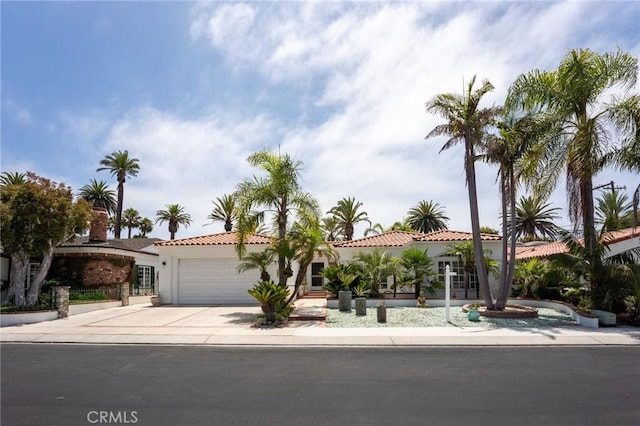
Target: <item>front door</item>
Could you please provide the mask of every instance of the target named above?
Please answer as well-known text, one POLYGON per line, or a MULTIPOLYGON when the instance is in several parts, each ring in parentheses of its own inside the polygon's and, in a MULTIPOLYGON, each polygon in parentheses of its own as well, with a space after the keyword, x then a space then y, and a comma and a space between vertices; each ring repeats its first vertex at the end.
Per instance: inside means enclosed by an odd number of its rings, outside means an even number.
POLYGON ((324 283, 324 278, 321 274, 324 267, 324 262, 313 262, 311 265, 311 290, 321 290, 324 283))

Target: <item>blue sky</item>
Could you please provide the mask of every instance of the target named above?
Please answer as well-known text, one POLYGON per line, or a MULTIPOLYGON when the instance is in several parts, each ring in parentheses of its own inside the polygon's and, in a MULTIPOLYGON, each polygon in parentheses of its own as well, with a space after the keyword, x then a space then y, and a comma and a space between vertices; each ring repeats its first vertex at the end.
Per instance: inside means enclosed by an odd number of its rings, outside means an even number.
MULTIPOLYGON (((238 182, 252 174, 245 157, 259 148, 280 149, 304 163, 304 188, 317 195, 325 212, 343 197, 353 196, 362 202, 372 221, 388 226, 404 217, 408 209, 424 199, 437 201, 445 207, 454 230, 470 230, 461 147, 437 154, 443 140, 423 138, 441 119, 424 112, 424 103, 439 92, 459 92, 472 75, 489 79, 497 89, 486 97, 486 105, 501 104, 509 86, 517 75, 535 68, 554 69, 569 49, 587 47, 602 53, 620 48, 640 57, 640 2, 208 2, 1 2, 2 171, 32 171, 78 189, 94 177, 115 184, 107 172, 95 172, 101 158, 114 151, 126 149, 140 161, 141 173, 125 184, 125 207, 135 207, 142 215, 153 219, 157 210, 170 203, 180 203, 193 218, 193 226, 178 231, 177 238, 222 231, 221 223, 204 227, 214 198, 232 192, 238 182)), ((499 227, 499 207, 494 168, 478 167, 481 219, 483 225, 499 227)), ((634 189, 640 182, 639 176, 607 170, 595 179, 596 184, 612 181, 634 189)), ((563 182, 550 201, 567 212, 563 182)), ((167 227, 159 224, 151 235, 168 239, 167 227)))

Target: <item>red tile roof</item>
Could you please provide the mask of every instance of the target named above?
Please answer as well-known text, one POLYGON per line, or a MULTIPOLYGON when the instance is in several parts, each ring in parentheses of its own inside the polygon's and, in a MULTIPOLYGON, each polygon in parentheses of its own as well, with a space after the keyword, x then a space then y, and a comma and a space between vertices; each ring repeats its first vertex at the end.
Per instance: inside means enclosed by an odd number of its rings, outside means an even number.
MULTIPOLYGON (((516 259, 520 260, 541 257, 546 257, 555 254, 562 253, 566 253, 569 251, 565 244, 561 242, 554 242, 550 243, 535 245, 529 245, 516 247, 516 259)), ((608 245, 612 244, 632 238, 640 236, 640 228, 627 228, 620 230, 607 232, 602 237, 603 241, 608 245)), ((579 239, 580 243, 582 243, 583 239, 579 239)))
MULTIPOLYGON (((227 232, 223 233, 202 236, 173 240, 168 240, 156 243, 155 246, 198 246, 221 245, 233 245, 237 244, 238 236, 236 232, 227 232)), ((246 239, 246 244, 270 244, 273 240, 271 237, 259 234, 247 234, 246 239)))
POLYGON ((401 247, 418 238, 425 234, 403 231, 392 230, 378 235, 370 236, 355 240, 333 242, 333 246, 342 248, 347 247, 401 247))
MULTIPOLYGON (((464 241, 471 241, 473 238, 472 233, 468 232, 455 231, 449 230, 440 230, 425 234, 420 238, 416 241, 439 242, 464 241)), ((491 234, 481 234, 481 239, 484 241, 498 241, 502 239, 501 235, 491 234)))
POLYGON ((520 246, 516 247, 516 259, 520 260, 524 259, 528 259, 540 257, 546 257, 555 254, 568 252, 568 249, 564 243, 560 242, 553 242, 544 244, 536 245, 520 246))

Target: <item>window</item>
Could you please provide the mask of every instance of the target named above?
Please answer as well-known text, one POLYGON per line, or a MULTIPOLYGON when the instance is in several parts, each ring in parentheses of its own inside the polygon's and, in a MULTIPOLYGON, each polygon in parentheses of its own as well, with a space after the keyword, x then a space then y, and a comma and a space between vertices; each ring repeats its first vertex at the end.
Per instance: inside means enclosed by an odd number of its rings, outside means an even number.
POLYGON ((154 271, 154 267, 150 266, 137 265, 138 281, 138 288, 152 288, 153 286, 155 274, 154 271))
POLYGON ((311 265, 311 287, 322 287, 324 284, 324 278, 321 274, 324 267, 324 262, 313 262, 311 265))
MULTIPOLYGON (((452 289, 455 290, 459 289, 464 291, 464 270, 463 263, 458 260, 452 258, 452 260, 438 260, 438 280, 444 283, 446 283, 445 279, 446 265, 450 265, 450 271, 458 274, 451 277, 451 281, 452 289)), ((475 268, 470 275, 469 289, 476 289, 478 284, 478 280, 475 268)))

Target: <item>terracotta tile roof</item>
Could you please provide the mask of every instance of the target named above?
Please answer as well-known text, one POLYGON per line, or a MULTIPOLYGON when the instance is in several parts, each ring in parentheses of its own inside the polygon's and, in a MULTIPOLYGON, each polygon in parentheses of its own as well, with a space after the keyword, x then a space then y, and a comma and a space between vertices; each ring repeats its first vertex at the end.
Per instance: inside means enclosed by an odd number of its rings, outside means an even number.
POLYGON ((401 247, 418 238, 425 234, 393 230, 378 235, 370 236, 355 240, 333 242, 333 246, 341 248, 346 247, 401 247))
MULTIPOLYGON (((440 242, 461 241, 471 241, 473 238, 472 233, 468 232, 455 231, 449 230, 440 230, 425 234, 420 238, 416 241, 440 242)), ((498 241, 502 239, 501 235, 491 234, 481 234, 481 239, 484 241, 498 241)))
POLYGON ((560 242, 554 242, 550 243, 535 245, 520 246, 516 247, 516 259, 519 260, 550 256, 550 255, 568 252, 568 248, 564 243, 560 242))
MULTIPOLYGON (((154 245, 159 246, 197 246, 220 245, 236 245, 238 240, 237 233, 232 231, 216 234, 194 237, 175 240, 169 240, 158 242, 154 245)), ((259 234, 248 234, 247 237, 246 244, 270 244, 273 240, 271 237, 259 234)))
MULTIPOLYGON (((553 242, 549 243, 536 245, 529 245, 516 247, 516 259, 520 260, 540 257, 544 257, 560 253, 566 253, 569 251, 565 244, 561 242, 553 242)), ((602 237, 603 241, 608 245, 636 237, 640 237, 640 228, 628 228, 620 230, 607 232, 602 237)), ((578 240, 582 245, 583 238, 578 240)))

